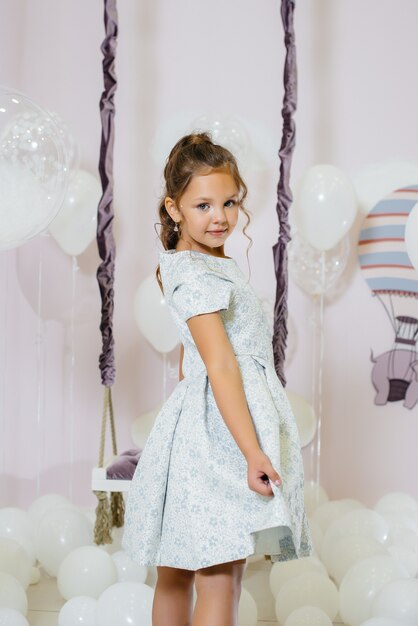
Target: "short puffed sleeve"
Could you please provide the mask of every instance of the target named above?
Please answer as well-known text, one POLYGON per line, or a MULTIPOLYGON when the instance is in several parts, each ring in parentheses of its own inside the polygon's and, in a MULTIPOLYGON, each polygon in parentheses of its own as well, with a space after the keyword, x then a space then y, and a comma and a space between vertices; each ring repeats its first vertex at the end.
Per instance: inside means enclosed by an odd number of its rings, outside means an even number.
POLYGON ((225 275, 215 269, 205 268, 204 270, 198 260, 193 260, 184 271, 177 274, 171 297, 172 303, 176 310, 180 319, 185 322, 192 317, 197 315, 229 309, 234 282, 225 275))

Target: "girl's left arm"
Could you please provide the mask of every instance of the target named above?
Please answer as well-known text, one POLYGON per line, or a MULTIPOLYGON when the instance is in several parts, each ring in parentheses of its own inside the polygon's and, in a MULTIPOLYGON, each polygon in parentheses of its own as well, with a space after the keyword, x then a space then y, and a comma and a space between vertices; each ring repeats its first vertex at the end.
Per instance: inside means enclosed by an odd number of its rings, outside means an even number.
POLYGON ((279 485, 281 480, 279 474, 273 467, 271 461, 263 451, 260 446, 252 417, 248 405, 241 375, 241 371, 223 323, 220 313, 216 312, 201 314, 188 318, 187 323, 196 346, 206 367, 208 377, 215 401, 221 415, 247 462, 248 468, 248 484, 251 489, 262 495, 273 496, 273 491, 268 479, 279 485))

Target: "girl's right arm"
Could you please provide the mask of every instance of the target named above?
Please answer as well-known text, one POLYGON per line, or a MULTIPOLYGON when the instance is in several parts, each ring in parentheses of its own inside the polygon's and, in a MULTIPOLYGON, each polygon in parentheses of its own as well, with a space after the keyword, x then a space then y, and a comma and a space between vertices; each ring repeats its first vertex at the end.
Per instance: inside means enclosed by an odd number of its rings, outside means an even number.
POLYGON ((274 495, 270 485, 263 476, 266 476, 276 483, 281 479, 269 460, 261 449, 256 434, 243 387, 240 369, 219 312, 214 312, 194 316, 188 319, 187 323, 196 346, 205 364, 215 400, 219 410, 227 426, 241 451, 246 458, 249 469, 249 487, 263 495, 274 495))

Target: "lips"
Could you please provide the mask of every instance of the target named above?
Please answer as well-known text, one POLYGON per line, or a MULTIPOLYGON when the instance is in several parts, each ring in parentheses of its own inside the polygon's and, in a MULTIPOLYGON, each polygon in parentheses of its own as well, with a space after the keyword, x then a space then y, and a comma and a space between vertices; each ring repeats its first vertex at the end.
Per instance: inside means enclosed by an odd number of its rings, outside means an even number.
POLYGON ((221 230, 223 229, 219 230, 215 230, 209 231, 207 232, 218 234, 222 233, 226 231, 226 229, 221 230))

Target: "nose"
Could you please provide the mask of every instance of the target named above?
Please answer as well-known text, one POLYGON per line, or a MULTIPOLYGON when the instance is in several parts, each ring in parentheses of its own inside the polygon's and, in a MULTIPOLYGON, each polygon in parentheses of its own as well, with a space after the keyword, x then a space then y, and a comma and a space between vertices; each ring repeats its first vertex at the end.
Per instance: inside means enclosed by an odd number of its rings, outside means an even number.
POLYGON ((215 205, 213 209, 213 223, 223 225, 227 223, 225 208, 223 205, 215 205))

